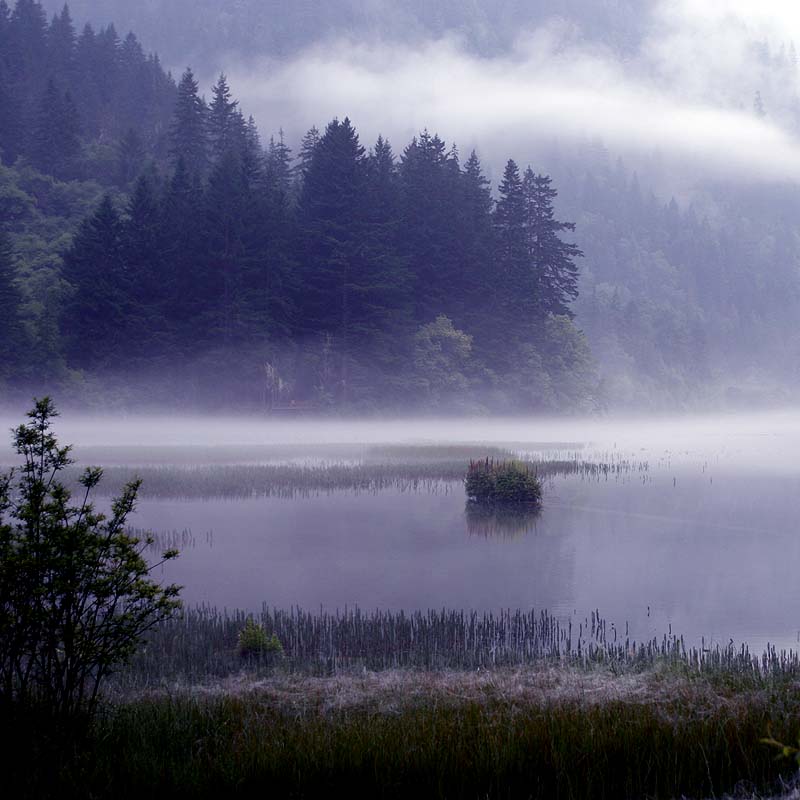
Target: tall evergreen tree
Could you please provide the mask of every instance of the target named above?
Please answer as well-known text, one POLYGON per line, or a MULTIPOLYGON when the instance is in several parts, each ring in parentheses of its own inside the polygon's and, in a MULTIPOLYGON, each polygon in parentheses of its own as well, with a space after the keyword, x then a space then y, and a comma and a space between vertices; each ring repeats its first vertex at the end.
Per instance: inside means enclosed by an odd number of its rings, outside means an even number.
POLYGON ((240 157, 235 151, 227 150, 211 172, 204 202, 203 248, 206 255, 202 286, 206 297, 206 327, 209 341, 216 341, 229 348, 234 342, 241 342, 246 334, 244 307, 245 301, 245 262, 249 254, 246 239, 246 221, 249 210, 246 205, 245 188, 240 157))
POLYGON ((152 174, 144 174, 138 178, 127 208, 127 213, 121 231, 121 257, 125 272, 125 284, 129 289, 127 300, 128 313, 124 321, 127 343, 127 367, 134 371, 138 368, 160 365, 172 354, 169 297, 169 284, 164 275, 165 237, 161 207, 152 174))
POLYGON ((526 217, 525 199, 519 168, 513 160, 509 160, 506 165, 501 183, 498 188, 499 197, 494 215, 495 241, 496 245, 495 256, 496 271, 495 290, 492 295, 492 315, 496 318, 519 318, 521 311, 520 300, 523 283, 529 271, 529 267, 525 233, 526 217))
POLYGON ((408 258, 414 281, 415 316, 419 324, 430 322, 443 313, 452 316, 459 292, 458 277, 460 273, 458 235, 457 228, 452 223, 452 216, 459 206, 458 165, 447 152, 445 143, 437 136, 424 131, 405 150, 400 161, 400 228, 399 239, 404 257, 408 258))
POLYGON ((210 145, 213 163, 219 163, 227 151, 235 149, 241 153, 245 138, 245 130, 244 123, 238 109, 238 102, 233 99, 225 75, 221 74, 212 91, 212 99, 208 116, 210 145))
POLYGON ((49 78, 56 79, 64 85, 72 86, 76 78, 76 33, 68 6, 66 4, 60 13, 54 16, 47 31, 47 74, 49 78))
POLYGON ((301 186, 313 159, 314 153, 320 141, 320 133, 316 126, 312 126, 303 136, 298 153, 298 161, 295 172, 298 184, 301 186))
POLYGON ((569 304, 578 296, 578 268, 574 260, 584 255, 578 247, 561 239, 561 232, 575 230, 575 224, 556 220, 553 203, 558 193, 548 175, 535 175, 528 167, 523 183, 523 191, 525 204, 528 259, 530 264, 529 270, 533 275, 533 282, 526 278, 526 288, 534 297, 540 313, 546 315, 562 315, 570 318, 574 316, 569 304))
POLYGON ((203 251, 204 222, 203 217, 203 201, 201 189, 192 177, 183 160, 179 159, 172 177, 165 191, 162 203, 163 223, 166 234, 162 282, 173 320, 175 357, 188 359, 192 350, 203 337, 202 320, 207 299, 203 291, 203 266, 206 255, 203 251))
POLYGON ((285 143, 283 130, 281 129, 277 140, 272 136, 267 147, 266 164, 268 179, 276 189, 286 195, 290 193, 292 185, 291 149, 285 143))
POLYGON ((305 247, 304 299, 303 312, 306 331, 332 335, 338 361, 337 400, 348 403, 353 385, 364 382, 364 367, 374 366, 384 331, 390 330, 396 314, 402 312, 402 273, 386 244, 384 223, 370 219, 369 166, 365 151, 349 119, 330 122, 315 151, 303 187, 301 211, 305 247))
POLYGON ((124 370, 128 331, 123 323, 128 318, 130 289, 126 276, 123 255, 122 223, 110 197, 106 194, 96 212, 82 224, 71 247, 64 256, 63 276, 72 288, 72 295, 62 312, 62 329, 68 361, 72 366, 98 372, 117 370, 124 370))
POLYGON ((178 86, 177 100, 170 133, 170 154, 176 166, 180 159, 191 175, 201 177, 206 174, 208 161, 208 117, 207 108, 199 93, 198 84, 191 69, 187 68, 178 86))
POLYGON ((481 162, 473 150, 464 167, 461 182, 462 201, 459 206, 459 213, 455 221, 458 227, 461 246, 462 275, 460 282, 463 288, 464 308, 463 319, 455 318, 460 326, 475 332, 476 348, 479 349, 480 334, 487 296, 491 297, 496 278, 495 272, 491 268, 494 245, 492 223, 493 202, 489 182, 483 173, 481 162))
POLYGON ((42 171, 60 178, 68 178, 73 176, 75 169, 75 162, 80 152, 79 124, 77 112, 69 92, 62 93, 53 81, 49 80, 40 107, 30 144, 30 156, 34 164, 42 171))
POLYGON ((17 377, 16 373, 23 360, 21 350, 23 342, 20 313, 21 297, 15 281, 16 277, 14 263, 10 244, 5 234, 0 230, 0 382, 12 381, 17 377))

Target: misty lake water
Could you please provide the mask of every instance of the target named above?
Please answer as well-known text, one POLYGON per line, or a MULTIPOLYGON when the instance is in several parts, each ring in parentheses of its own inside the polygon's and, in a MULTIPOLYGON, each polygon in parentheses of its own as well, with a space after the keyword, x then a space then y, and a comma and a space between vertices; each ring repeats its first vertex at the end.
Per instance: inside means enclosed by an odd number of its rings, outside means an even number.
MULTIPOLYGON (((800 634, 800 460, 800 414, 784 413, 734 417, 645 421, 495 421, 399 423, 271 423, 229 420, 86 420, 58 425, 61 439, 76 442, 75 456, 83 463, 131 463, 206 460, 255 463, 254 446, 325 445, 325 460, 335 460, 337 445, 351 461, 355 449, 377 443, 439 445, 458 442, 497 444, 542 458, 576 456, 584 460, 630 464, 618 475, 552 477, 546 481, 544 506, 538 517, 514 521, 476 519, 466 512, 463 484, 452 480, 416 490, 332 491, 308 496, 141 500, 133 525, 159 532, 184 531, 181 557, 166 568, 165 577, 183 584, 186 603, 259 610, 263 603, 276 607, 394 609, 462 608, 466 609, 535 608, 582 619, 595 609, 624 636, 626 626, 637 639, 672 632, 682 633, 688 643, 747 643, 758 652, 768 643, 797 648, 800 634)), ((300 464, 312 456, 292 458, 300 464)))

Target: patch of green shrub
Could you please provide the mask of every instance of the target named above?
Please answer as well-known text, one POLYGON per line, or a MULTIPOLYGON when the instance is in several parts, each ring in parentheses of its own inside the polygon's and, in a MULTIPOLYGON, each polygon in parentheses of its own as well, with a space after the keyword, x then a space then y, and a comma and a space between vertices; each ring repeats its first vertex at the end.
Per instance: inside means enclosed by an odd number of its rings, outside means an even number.
POLYGON ((469 500, 481 504, 519 504, 540 505, 542 496, 542 485, 535 471, 532 471, 529 465, 519 461, 497 461, 487 458, 485 460, 471 461, 465 480, 465 489, 469 500))
POLYGON ((280 641, 275 633, 268 634, 263 626, 250 617, 246 620, 245 625, 238 634, 238 652, 244 658, 271 656, 281 656, 284 651, 280 641))

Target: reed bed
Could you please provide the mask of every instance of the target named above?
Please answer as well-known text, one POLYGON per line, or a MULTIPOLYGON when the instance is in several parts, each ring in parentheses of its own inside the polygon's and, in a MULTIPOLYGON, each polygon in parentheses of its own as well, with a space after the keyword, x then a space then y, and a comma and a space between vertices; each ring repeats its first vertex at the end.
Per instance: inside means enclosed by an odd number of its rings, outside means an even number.
MULTIPOLYGON (((341 492, 376 494, 388 490, 410 493, 421 492, 439 494, 460 490, 469 463, 461 460, 445 461, 432 460, 409 462, 364 462, 356 464, 329 463, 321 464, 286 464, 170 466, 112 466, 104 469, 104 478, 97 490, 104 495, 117 495, 125 483, 136 477, 143 479, 141 497, 199 499, 212 497, 238 499, 257 497, 299 498, 341 492)), ((642 464, 625 460, 613 462, 589 462, 576 459, 527 461, 526 465, 542 479, 569 476, 577 476, 584 480, 618 480, 643 470, 642 464)))
POLYGON ((596 611, 582 621, 564 623, 547 612, 508 611, 486 613, 447 610, 407 613, 376 610, 368 613, 356 608, 331 613, 264 608, 256 618, 268 635, 275 634, 283 649, 282 656, 243 661, 238 650, 238 636, 250 615, 242 611, 220 611, 209 608, 194 608, 152 633, 128 667, 114 678, 115 690, 124 691, 174 683, 193 685, 222 678, 246 669, 268 673, 275 669, 313 675, 332 675, 360 670, 420 669, 428 671, 494 669, 549 663, 585 668, 602 665, 621 671, 648 669, 659 663, 696 675, 715 674, 754 680, 770 676, 800 679, 800 660, 796 652, 771 649, 759 655, 751 654, 746 646, 687 647, 682 637, 673 634, 640 642, 611 626, 596 611))

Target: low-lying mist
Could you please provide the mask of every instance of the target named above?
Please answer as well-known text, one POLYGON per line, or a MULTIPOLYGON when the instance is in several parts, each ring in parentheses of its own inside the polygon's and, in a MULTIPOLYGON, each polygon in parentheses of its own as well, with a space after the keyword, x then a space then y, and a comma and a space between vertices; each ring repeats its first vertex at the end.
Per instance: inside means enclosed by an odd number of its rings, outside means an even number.
POLYGON ((632 157, 657 154, 693 184, 700 171, 713 177, 796 182, 800 179, 800 146, 797 140, 797 59, 787 50, 793 30, 798 30, 796 14, 784 4, 768 3, 766 10, 745 5, 662 1, 652 15, 648 32, 634 54, 624 54, 585 40, 578 23, 555 19, 521 32, 512 51, 492 57, 478 57, 457 38, 421 39, 412 44, 344 38, 318 43, 283 61, 259 54, 229 53, 225 69, 243 102, 265 130, 283 128, 289 141, 296 141, 313 124, 321 125, 334 116, 353 118, 367 143, 381 134, 402 143, 423 128, 456 133, 462 153, 476 146, 495 171, 512 152, 520 161, 533 156, 538 143, 601 140, 616 153, 632 157), (756 92, 762 107, 753 109, 756 92))
MULTIPOLYGON (((282 455, 291 454, 291 447, 324 446, 330 458, 335 459, 335 445, 348 446, 348 456, 353 456, 352 445, 444 446, 464 443, 514 447, 527 451, 558 449, 564 452, 579 452, 588 458, 604 455, 635 456, 641 460, 667 458, 676 462, 684 459, 711 458, 751 469, 800 471, 796 455, 800 445, 800 410, 786 409, 778 411, 676 416, 642 416, 591 418, 432 417, 415 419, 381 418, 339 419, 209 415, 94 415, 64 412, 54 425, 60 441, 74 445, 74 458, 83 464, 82 452, 102 461, 105 448, 126 449, 140 453, 146 462, 164 448, 191 450, 224 448, 235 456, 236 447, 248 453, 243 459, 251 459, 254 450, 280 447, 282 455)), ((8 431, 20 423, 22 416, 6 411, 0 417, 0 427, 8 431)), ((15 462, 8 437, 0 443, 0 462, 7 464, 15 462)))

